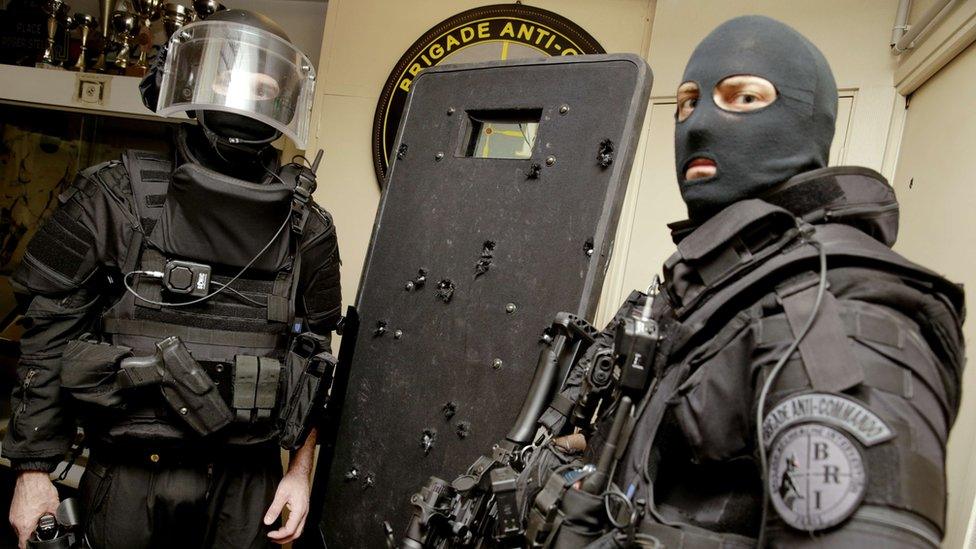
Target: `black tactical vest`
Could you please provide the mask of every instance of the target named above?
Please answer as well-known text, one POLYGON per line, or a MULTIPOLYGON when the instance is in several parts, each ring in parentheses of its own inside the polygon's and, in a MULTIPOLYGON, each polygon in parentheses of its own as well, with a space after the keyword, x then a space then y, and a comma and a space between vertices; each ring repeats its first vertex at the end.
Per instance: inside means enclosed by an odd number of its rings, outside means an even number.
MULTIPOLYGON (((947 431, 958 408, 963 357, 959 328, 963 307, 961 288, 890 250, 897 228, 897 205, 892 191, 877 173, 861 168, 827 168, 798 176, 781 188, 778 196, 736 203, 692 231, 678 236, 678 251, 664 264, 665 285, 653 308, 665 334, 655 363, 660 376, 642 411, 618 470, 618 483, 648 505, 639 528, 668 547, 707 548, 755 546, 750 534, 757 517, 751 514, 761 500, 747 488, 725 498, 725 507, 740 510, 739 523, 715 532, 671 513, 669 519, 654 509, 660 463, 680 447, 691 446, 692 456, 681 459, 714 461, 729 460, 751 444, 749 430, 744 441, 717 419, 739 407, 737 402, 714 400, 721 390, 701 393, 708 388, 739 387, 722 380, 748 371, 750 356, 730 361, 726 367, 703 367, 750 323, 746 310, 777 309, 790 319, 762 319, 762 334, 756 344, 795 337, 799 322, 790 316, 807 319, 816 282, 818 252, 812 241, 824 247, 829 273, 838 273, 836 281, 852 280, 854 285, 830 287, 815 326, 798 349, 804 368, 778 379, 777 390, 818 391, 830 394, 855 391, 859 387, 875 388, 911 398, 911 385, 896 364, 941 364, 941 368, 917 375, 936 390, 943 405, 930 411, 934 421, 947 431), (837 306, 839 299, 881 304, 903 312, 916 324, 928 348, 907 344, 904 325, 858 311, 856 305, 837 306), (847 347, 847 338, 887 350, 892 362, 858 360, 847 347), (844 271, 856 273, 845 280, 844 271)), ((942 527, 944 507, 942 468, 911 457, 912 438, 905 432, 893 442, 863 452, 870 480, 865 504, 884 513, 885 508, 907 509, 942 527), (886 489, 884 477, 898 474, 907 490, 886 489)), ((722 489, 714 485, 700 494, 699 510, 714 504, 722 489)), ((926 526, 928 539, 938 540, 939 533, 926 526)))
MULTIPOLYGON (((205 370, 235 415, 233 423, 215 435, 219 441, 237 444, 259 443, 274 437, 271 414, 282 398, 278 380, 292 333, 302 329, 294 311, 299 266, 292 208, 293 189, 280 184, 257 185, 233 179, 194 164, 184 164, 174 171, 171 159, 156 153, 129 150, 123 157, 141 230, 133 237, 122 272, 162 272, 170 260, 184 260, 208 265, 213 269, 209 293, 228 285, 226 289, 209 299, 187 306, 160 305, 192 301, 194 296, 176 295, 166 291, 158 278, 135 273, 126 279, 140 298, 127 291, 102 317, 103 333, 113 345, 130 348, 133 356, 152 354, 157 341, 176 335, 205 370), (253 264, 232 281, 253 258, 253 264)), ((152 386, 132 389, 124 412, 113 411, 87 429, 114 441, 128 439, 182 440, 196 436, 160 398, 159 389, 152 386)))

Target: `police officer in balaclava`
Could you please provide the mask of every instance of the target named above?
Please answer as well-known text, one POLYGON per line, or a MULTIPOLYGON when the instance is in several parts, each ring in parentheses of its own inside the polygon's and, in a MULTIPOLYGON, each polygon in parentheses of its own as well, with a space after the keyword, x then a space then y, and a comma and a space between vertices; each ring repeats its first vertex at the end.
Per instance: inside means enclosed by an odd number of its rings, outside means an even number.
POLYGON ((120 159, 86 169, 60 197, 60 207, 33 239, 13 280, 29 304, 11 420, 1 451, 19 474, 9 515, 22 548, 42 515, 56 512, 59 497, 48 475, 67 455, 90 451, 79 488, 85 537, 94 548, 198 547, 253 548, 289 542, 301 534, 308 510, 309 478, 316 437, 316 417, 330 374, 329 336, 340 318, 339 254, 330 215, 311 200, 317 162, 281 164, 271 143, 283 135, 305 148, 313 93, 314 68, 276 23, 259 14, 228 9, 177 31, 141 88, 147 105, 167 115, 185 111, 197 121, 179 126, 171 155, 129 150, 120 159), (282 474, 280 448, 292 451, 287 471, 282 474), (289 509, 288 523, 278 523, 285 507, 289 509))
MULTIPOLYGON (((539 497, 522 508, 531 510, 529 527, 546 547, 576 547, 600 540, 594 547, 653 546, 692 549, 722 547, 938 547, 945 531, 945 443, 959 407, 964 348, 961 331, 964 298, 960 287, 892 252, 898 229, 898 205, 892 188, 877 171, 858 167, 826 167, 837 111, 837 86, 822 52, 791 27, 763 16, 731 19, 714 30, 695 49, 678 90, 675 136, 677 178, 690 220, 672 225, 677 251, 663 264, 664 281, 652 293, 649 324, 658 326, 651 377, 614 443, 626 451, 606 454, 613 459, 607 485, 584 479, 592 470, 567 471, 568 454, 552 461, 560 466, 539 497), (558 496, 560 514, 547 515, 558 496)), ((598 456, 609 431, 600 428, 587 450, 598 456)), ((562 397, 578 398, 579 385, 568 382, 562 397)), ((540 475, 531 461, 525 469, 529 485, 540 475)), ((642 315, 643 299, 621 318, 642 315)), ((569 408, 557 399, 547 413, 569 408)), ((612 329, 602 340, 613 346, 612 329)))

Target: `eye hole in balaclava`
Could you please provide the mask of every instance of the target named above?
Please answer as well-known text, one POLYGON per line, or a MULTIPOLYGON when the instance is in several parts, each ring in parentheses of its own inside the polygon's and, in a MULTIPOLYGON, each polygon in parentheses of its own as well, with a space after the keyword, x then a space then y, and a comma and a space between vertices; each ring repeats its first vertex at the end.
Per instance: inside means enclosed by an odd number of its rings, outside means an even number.
POLYGON ((691 220, 702 221, 734 202, 756 196, 799 173, 826 166, 834 130, 837 106, 836 86, 828 64, 817 48, 791 27, 763 16, 745 16, 728 21, 714 30, 699 44, 688 63, 678 94, 675 137, 676 168, 680 190, 691 220), (702 172, 688 169, 697 165, 714 165, 714 175, 700 177, 702 172))
MULTIPOLYGON (((728 112, 752 112, 764 108, 777 99, 778 95, 774 85, 764 78, 752 75, 734 75, 725 78, 717 84, 712 92, 712 98, 715 106, 728 112)), ((693 113, 700 95, 698 84, 694 82, 684 82, 679 86, 677 94, 677 105, 675 117, 677 123, 683 122, 693 113)))

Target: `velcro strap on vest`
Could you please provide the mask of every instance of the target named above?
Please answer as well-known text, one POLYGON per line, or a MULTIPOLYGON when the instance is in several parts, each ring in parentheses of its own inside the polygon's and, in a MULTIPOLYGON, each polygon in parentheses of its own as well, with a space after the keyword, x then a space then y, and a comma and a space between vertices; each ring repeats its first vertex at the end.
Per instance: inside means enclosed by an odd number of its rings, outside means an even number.
MULTIPOLYGON (((162 285, 158 279, 151 278, 141 275, 137 275, 135 287, 138 295, 144 299, 136 299, 135 304, 138 306, 153 309, 159 309, 161 306, 148 301, 161 302, 162 285)), ((142 255, 140 259, 140 269, 146 271, 162 272, 165 266, 166 261, 164 256, 159 251, 147 247, 142 250, 142 255)))
POLYGON ((131 183, 133 198, 143 229, 147 234, 152 232, 161 215, 161 207, 165 200, 173 168, 173 162, 167 155, 151 151, 127 150, 123 158, 131 183))
POLYGON ((235 360, 235 365, 233 387, 233 406, 238 421, 249 421, 255 404, 255 394, 258 378, 258 358, 254 356, 238 355, 235 360))
MULTIPOLYGON (((907 507, 938 525, 941 534, 944 527, 944 522, 946 503, 946 492, 942 488, 945 476, 943 468, 939 465, 903 445, 901 472, 900 477, 903 481, 900 485, 900 497, 894 504, 900 507, 907 507)), ((869 463, 869 475, 872 468, 869 463)))
POLYGON ((205 344, 252 348, 272 348, 283 344, 284 336, 280 334, 271 332, 239 332, 221 331, 177 325, 146 320, 136 320, 107 317, 104 321, 104 331, 109 334, 150 337, 162 339, 171 336, 177 336, 183 341, 189 343, 205 344))
POLYGON ((259 374, 258 383, 255 395, 255 406, 258 419, 264 419, 269 418, 277 402, 278 387, 282 365, 278 360, 266 357, 259 358, 259 374))
POLYGON ((150 385, 156 385, 162 383, 164 377, 155 366, 147 364, 120 368, 116 379, 119 387, 125 389, 150 385))
POLYGON ((292 284, 292 274, 290 270, 287 271, 279 271, 273 285, 272 292, 267 299, 267 319, 272 322, 289 322, 291 318, 289 311, 291 303, 290 299, 292 284))
POLYGON ((835 297, 829 292, 825 291, 818 311, 814 310, 819 284, 809 285, 810 277, 799 282, 777 288, 776 292, 780 299, 794 337, 798 337, 812 314, 816 313, 816 319, 798 347, 806 371, 814 390, 840 392, 864 382, 864 372, 852 349, 848 339, 835 297))
POLYGON ((677 253, 694 268, 706 286, 712 286, 736 269, 755 259, 755 255, 778 239, 783 246, 790 238, 783 239, 797 226, 793 215, 781 208, 759 200, 745 200, 733 208, 729 208, 716 215, 716 219, 711 220, 677 244, 677 253))

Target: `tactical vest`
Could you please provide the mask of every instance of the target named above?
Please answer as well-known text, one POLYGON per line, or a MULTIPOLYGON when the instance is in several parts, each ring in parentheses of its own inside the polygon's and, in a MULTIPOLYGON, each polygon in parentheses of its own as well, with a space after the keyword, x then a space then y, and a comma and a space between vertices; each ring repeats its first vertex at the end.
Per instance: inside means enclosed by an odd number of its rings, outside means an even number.
MULTIPOLYGON (((759 200, 746 200, 723 211, 703 231, 697 230, 678 244, 678 250, 665 264, 666 288, 654 307, 665 334, 655 364, 661 376, 634 429, 618 477, 623 486, 636 485, 636 499, 643 499, 648 507, 637 530, 656 538, 665 546, 691 549, 753 547, 755 540, 743 535, 710 531, 690 524, 664 519, 654 509, 654 486, 661 457, 654 449, 666 413, 683 413, 679 396, 699 364, 728 342, 744 321, 736 314, 765 295, 775 295, 790 321, 782 325, 764 324, 763 330, 796 336, 802 323, 795 320, 809 317, 816 287, 818 250, 807 242, 816 241, 825 251, 829 269, 851 266, 895 274, 908 285, 942 297, 958 311, 962 310, 962 290, 936 274, 909 261, 857 227, 836 223, 809 225, 789 211, 759 200)), ((860 384, 902 393, 903 373, 871 365, 861 367, 833 337, 844 336, 888 343, 899 335, 899 327, 881 317, 840 315, 829 292, 818 317, 828 318, 808 334, 798 350, 806 372, 803 380, 780 381, 822 392, 840 392, 860 384)), ((935 326, 948 320, 943 317, 920 327, 928 345, 950 370, 961 374, 963 360, 956 338, 935 326)), ((918 496, 922 488, 911 495, 888 494, 891 505, 912 510, 941 525, 944 501, 918 496)), ((938 543, 938 534, 920 520, 904 527, 938 543)), ((959 401, 958 390, 945 396, 950 405, 945 411, 950 425, 959 401)), ((917 478, 933 480, 941 475, 918 463, 917 478)), ((884 466, 869 463, 868 475, 877 478, 891 473, 884 466)), ((934 379, 926 380, 952 387, 959 380, 934 379)), ((891 212, 879 206, 877 216, 891 212)), ((907 480, 912 487, 922 480, 907 480)), ((910 362, 907 345, 903 352, 910 362)))
MULTIPOLYGON (((156 153, 130 150, 125 153, 124 166, 130 180, 137 226, 121 266, 122 274, 138 297, 127 291, 102 317, 102 334, 113 347, 128 356, 153 355, 159 342, 175 335, 202 367, 233 414, 233 421, 210 438, 230 444, 254 444, 277 437, 273 416, 286 399, 286 366, 291 336, 301 331, 302 320, 296 318, 295 303, 300 264, 297 246, 305 221, 304 203, 295 208, 293 202, 294 189, 283 185, 258 185, 235 180, 194 164, 180 166, 175 172, 170 158, 156 153), (173 259, 196 262, 213 268, 207 293, 222 289, 217 295, 194 304, 179 306, 197 296, 168 293, 157 276, 127 273, 162 273, 173 259)), ((150 383, 125 390, 118 407, 100 408, 86 430, 95 437, 115 441, 150 439, 160 441, 193 439, 197 436, 178 415, 188 409, 173 410, 161 397, 159 388, 150 383)), ((65 354, 84 355, 85 350, 76 343, 65 354)))

